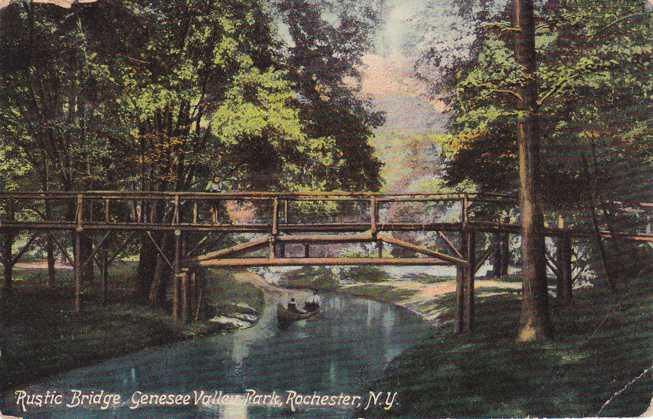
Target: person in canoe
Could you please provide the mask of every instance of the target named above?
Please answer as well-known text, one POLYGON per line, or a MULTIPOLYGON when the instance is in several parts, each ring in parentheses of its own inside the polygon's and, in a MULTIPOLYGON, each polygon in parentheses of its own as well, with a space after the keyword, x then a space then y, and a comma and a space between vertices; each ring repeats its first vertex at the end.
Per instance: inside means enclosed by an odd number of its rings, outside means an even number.
POLYGON ((287 308, 289 312, 300 314, 305 314, 305 312, 297 307, 297 304, 295 298, 291 298, 288 304, 287 308))
POLYGON ((313 293, 313 294, 304 304, 304 310, 311 312, 314 311, 318 310, 320 308, 321 302, 320 298, 318 294, 318 290, 314 288, 313 293))

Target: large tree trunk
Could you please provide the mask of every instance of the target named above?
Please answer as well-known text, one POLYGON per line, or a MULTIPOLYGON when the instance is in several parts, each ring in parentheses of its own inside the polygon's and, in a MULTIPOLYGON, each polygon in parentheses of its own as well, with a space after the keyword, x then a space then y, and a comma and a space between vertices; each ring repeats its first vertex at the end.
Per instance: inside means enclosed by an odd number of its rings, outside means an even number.
POLYGON ((509 274, 509 269, 511 260, 510 243, 510 233, 502 233, 501 248, 501 265, 500 276, 505 276, 509 274))
POLYGON ((153 279, 157 260, 156 250, 147 236, 143 236, 142 240, 138 267, 134 292, 134 297, 136 301, 143 304, 147 304, 149 295, 150 286, 153 279))
MULTIPOLYGON (((52 235, 52 232, 47 232, 46 239, 46 247, 48 271, 48 278, 47 283, 48 287, 53 287, 55 283, 55 266, 54 243, 52 235)), ((49 166, 47 158, 43 158, 44 169, 43 174, 43 190, 47 192, 49 189, 49 166)), ((50 201, 46 199, 45 202, 45 214, 47 220, 52 220, 52 211, 50 201)))
MULTIPOLYGON (((2 261, 4 269, 3 296, 7 296, 10 294, 13 287, 13 260, 12 249, 15 238, 15 232, 11 230, 6 230, 3 235, 2 252, 2 261)), ((6 219, 13 222, 15 215, 13 202, 9 200, 6 210, 6 219)))
MULTIPOLYGON (((162 257, 157 254, 156 262, 153 279, 152 279, 149 292, 149 304, 153 307, 161 307, 165 304, 168 280, 171 274, 170 268, 162 257)), ((170 253, 170 245, 169 234, 165 234, 162 241, 160 242, 160 246, 168 256, 170 253)))
POLYGON ((543 228, 543 216, 539 201, 539 153, 540 139, 537 123, 538 116, 536 72, 536 62, 533 7, 533 0, 513 0, 513 17, 514 25, 517 29, 515 37, 515 54, 517 63, 522 67, 523 80, 518 92, 521 97, 519 105, 520 115, 517 126, 517 134, 519 149, 520 202, 523 265, 522 269, 523 283, 523 295, 520 322, 517 340, 523 342, 546 340, 552 337, 552 330, 548 310, 547 285, 543 228))
POLYGON ((3 291, 8 293, 12 290, 13 286, 13 277, 12 248, 14 241, 14 235, 10 232, 6 232, 3 239, 2 260, 4 270, 4 274, 3 291))
POLYGON ((54 243, 52 238, 51 233, 48 233, 46 239, 47 264, 48 266, 48 274, 47 287, 54 287, 56 278, 55 265, 54 243))

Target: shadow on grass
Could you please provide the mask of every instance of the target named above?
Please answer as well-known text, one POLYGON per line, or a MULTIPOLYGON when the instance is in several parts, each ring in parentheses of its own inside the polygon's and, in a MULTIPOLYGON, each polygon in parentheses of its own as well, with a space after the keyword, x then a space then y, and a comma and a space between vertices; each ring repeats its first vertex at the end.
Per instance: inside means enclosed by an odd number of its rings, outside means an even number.
MULTIPOLYGON (((556 336, 555 341, 544 343, 520 344, 514 342, 519 320, 520 302, 516 294, 493 295, 478 299, 476 310, 476 328, 471 336, 453 336, 450 330, 440 330, 434 336, 396 358, 389 366, 382 381, 374 385, 375 389, 399 392, 399 404, 391 412, 392 416, 562 416, 593 416, 599 414, 606 416, 632 416, 641 414, 649 405, 653 381, 650 374, 628 384, 653 364, 653 318, 651 284, 643 279, 632 283, 629 293, 617 297, 604 288, 586 289, 577 293, 574 306, 568 307, 553 307, 552 315, 556 336), (601 411, 602 405, 627 385, 627 390, 619 394, 601 411)), ((436 303, 454 307, 454 296, 450 294, 439 299, 436 303)), ((387 413, 374 411, 374 416, 387 413)))
MULTIPOLYGON (((57 281, 55 287, 49 288, 44 285, 42 270, 16 270, 15 288, 10 294, 4 293, 0 299, 0 392, 45 376, 147 348, 220 331, 219 327, 203 322, 193 323, 183 327, 173 321, 169 312, 134 303, 132 295, 132 288, 136 265, 132 263, 116 264, 110 273, 109 304, 102 305, 99 279, 93 283, 85 282, 82 289, 82 313, 74 313, 74 288, 71 270, 57 271, 57 281)), ((228 313, 242 309, 234 303, 244 303, 260 311, 264 303, 262 291, 249 284, 236 283, 231 276, 219 271, 210 272, 207 290, 208 298, 213 304, 222 305, 228 313)))

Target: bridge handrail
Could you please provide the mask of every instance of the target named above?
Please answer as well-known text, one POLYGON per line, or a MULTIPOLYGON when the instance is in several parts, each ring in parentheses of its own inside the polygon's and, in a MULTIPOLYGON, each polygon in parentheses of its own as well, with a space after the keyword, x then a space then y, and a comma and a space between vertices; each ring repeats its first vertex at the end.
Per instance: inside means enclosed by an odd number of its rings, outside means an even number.
POLYGON ((208 198, 229 199, 261 199, 268 200, 276 198, 283 199, 298 199, 305 198, 318 200, 324 198, 342 198, 356 200, 364 200, 375 197, 379 200, 387 200, 408 198, 437 200, 446 199, 452 199, 459 200, 464 198, 473 199, 496 199, 515 200, 511 195, 479 193, 391 193, 338 191, 318 192, 295 192, 241 191, 227 192, 149 191, 95 191, 32 191, 0 192, 0 199, 55 199, 74 198, 80 195, 93 199, 162 199, 178 197, 186 199, 204 199, 208 198))

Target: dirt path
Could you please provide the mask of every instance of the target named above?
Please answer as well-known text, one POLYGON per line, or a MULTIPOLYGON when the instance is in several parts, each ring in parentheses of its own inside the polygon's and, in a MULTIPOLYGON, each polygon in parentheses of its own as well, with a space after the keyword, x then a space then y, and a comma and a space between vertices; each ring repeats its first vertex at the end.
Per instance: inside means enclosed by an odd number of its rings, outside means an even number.
MULTIPOLYGON (((18 262, 13 266, 17 269, 34 270, 38 270, 47 269, 48 265, 47 266, 47 261, 43 260, 38 261, 22 262, 18 262)), ((55 269, 59 270, 63 269, 64 270, 71 270, 73 269, 71 265, 58 262, 55 262, 55 269)))
MULTIPOLYGON (((441 299, 448 294, 453 294, 456 290, 456 280, 450 280, 429 284, 412 281, 391 281, 379 283, 358 283, 341 287, 339 291, 390 303, 405 308, 419 315, 431 323, 439 324, 447 308, 442 305, 441 299), (377 288, 381 286, 389 287, 387 291, 380 295, 365 292, 363 287, 377 288)), ((476 293, 480 296, 486 296, 508 292, 521 289, 521 283, 515 282, 504 282, 492 280, 476 280, 475 285, 476 293)))

